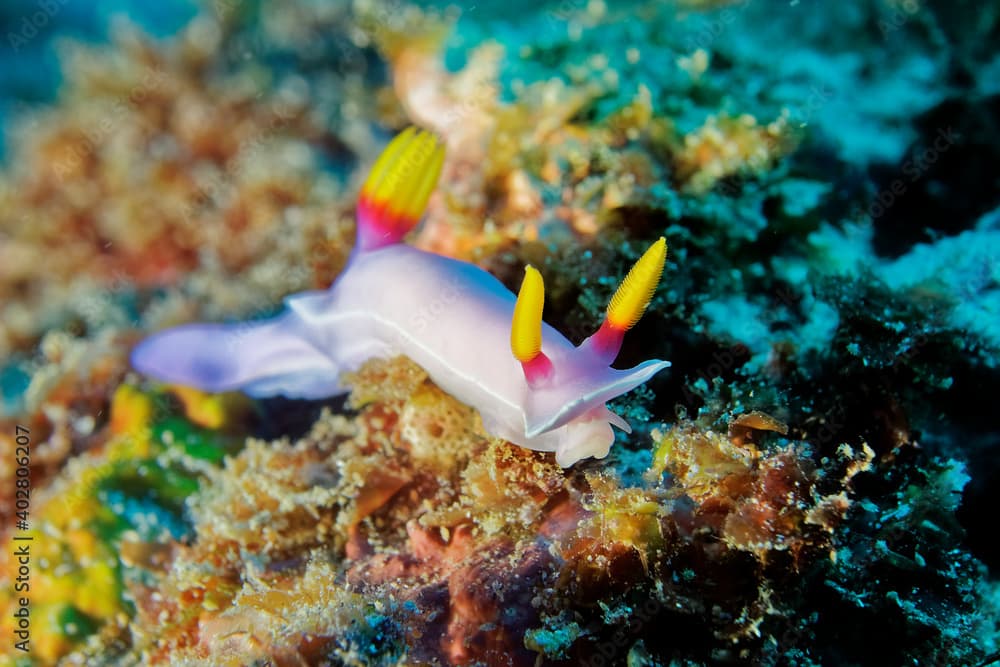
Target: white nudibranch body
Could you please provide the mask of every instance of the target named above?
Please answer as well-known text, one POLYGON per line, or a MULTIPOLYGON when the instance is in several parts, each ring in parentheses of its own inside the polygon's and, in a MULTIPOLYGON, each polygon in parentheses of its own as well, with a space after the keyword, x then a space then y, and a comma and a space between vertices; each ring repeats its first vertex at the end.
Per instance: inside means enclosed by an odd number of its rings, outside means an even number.
POLYGON ((661 273, 667 248, 661 238, 638 262, 615 295, 602 328, 578 347, 541 320, 542 288, 540 275, 530 268, 517 298, 492 275, 472 264, 426 252, 401 243, 403 235, 418 222, 439 173, 444 151, 434 136, 409 130, 395 139, 375 164, 358 206, 358 243, 345 270, 329 290, 288 296, 284 313, 270 320, 233 325, 199 324, 181 326, 153 335, 134 350, 131 363, 140 371, 164 381, 215 391, 242 390, 251 395, 319 398, 347 391, 337 380, 342 372, 354 370, 367 360, 404 354, 422 367, 439 387, 478 410, 488 433, 534 450, 555 452, 557 462, 564 467, 586 457, 604 458, 613 442, 612 424, 627 431, 630 426, 604 404, 647 380, 670 363, 653 359, 627 371, 610 368, 624 334, 646 307, 661 273))

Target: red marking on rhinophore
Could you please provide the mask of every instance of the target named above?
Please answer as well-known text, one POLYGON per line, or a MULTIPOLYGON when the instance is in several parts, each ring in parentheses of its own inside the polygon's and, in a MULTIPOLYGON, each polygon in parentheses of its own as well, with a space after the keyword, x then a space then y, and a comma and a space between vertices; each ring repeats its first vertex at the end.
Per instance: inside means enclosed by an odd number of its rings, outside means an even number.
POLYGON ((615 360, 622 346, 624 335, 626 330, 618 327, 605 318, 600 328, 584 344, 590 353, 598 360, 609 365, 615 360))
POLYGON ((529 361, 521 363, 525 378, 529 386, 533 388, 543 385, 551 379, 554 371, 554 367, 549 359, 543 352, 539 351, 537 355, 529 361))
POLYGON ((362 194, 358 200, 356 216, 358 220, 357 230, 359 247, 364 250, 371 250, 401 242, 407 233, 415 227, 418 221, 409 217, 393 211, 388 202, 377 203, 372 201, 368 196, 362 194))

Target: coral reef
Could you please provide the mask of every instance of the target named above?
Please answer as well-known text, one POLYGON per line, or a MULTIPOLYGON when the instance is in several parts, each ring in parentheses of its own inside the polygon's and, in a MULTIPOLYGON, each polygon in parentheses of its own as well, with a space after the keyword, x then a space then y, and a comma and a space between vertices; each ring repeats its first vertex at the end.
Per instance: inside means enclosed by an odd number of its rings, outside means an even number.
MULTIPOLYGON (((125 497, 103 509, 74 508, 74 526, 41 525, 56 543, 75 544, 70 527, 93 539, 91 514, 117 513, 118 533, 105 534, 96 546, 122 545, 118 588, 94 591, 99 608, 75 598, 69 608, 98 624, 108 624, 130 599, 136 607, 131 621, 105 636, 128 655, 218 663, 231 654, 313 662, 321 656, 386 661, 404 655, 416 661, 534 663, 536 651, 553 658, 584 655, 612 635, 615 616, 644 589, 658 617, 676 614, 736 643, 756 635, 766 616, 780 614, 779 598, 795 590, 780 564, 788 559, 800 573, 831 557, 832 535, 848 510, 851 477, 870 468, 872 456, 845 448, 825 473, 839 476, 821 496, 819 475, 792 443, 761 450, 756 443, 767 431, 785 427, 761 414, 734 419, 730 437, 687 421, 653 436, 653 461, 642 484, 628 487, 611 470, 580 470, 568 476, 547 457, 484 436, 471 411, 423 380, 419 368, 402 358, 369 364, 354 377, 356 402, 366 401, 354 421, 327 413, 297 442, 253 440, 221 464, 209 432, 181 434, 152 420, 151 398, 124 384, 116 396, 114 420, 120 435, 82 477, 69 474, 55 484, 119 485, 154 458, 177 461, 176 476, 160 474, 148 482, 153 499, 164 505, 189 483, 190 539, 178 544, 167 517, 147 525, 125 497), (541 640, 567 617, 583 630, 554 647, 541 640), (733 571, 718 570, 720 563, 732 563, 733 571)), ((68 648, 73 636, 55 627, 46 635, 63 641, 43 656, 50 658, 68 648)), ((108 649, 93 637, 70 661, 108 649)), ((70 489, 64 493, 91 504, 91 495, 70 489)), ((73 552, 77 562, 94 560, 73 552)))
MULTIPOLYGON (((999 441, 992 403, 998 389, 997 269, 996 104, 998 13, 977 3, 885 2, 779 6, 744 1, 487 3, 455 9, 377 0, 203 3, 192 18, 163 20, 157 37, 106 16, 108 44, 63 43, 50 102, 15 115, 5 96, 0 103, 8 128, 0 187, 0 559, 1 665, 251 664, 648 665, 990 664, 1000 653, 999 555, 994 534, 999 441), (288 293, 328 286, 343 267, 353 240, 353 208, 367 167, 391 135, 411 122, 437 131, 449 147, 440 184, 413 244, 476 263, 516 290, 529 262, 545 277, 545 319, 577 343, 595 331, 615 286, 652 240, 665 236, 671 248, 664 283, 623 345, 616 368, 654 357, 672 360, 672 369, 611 406, 634 425, 604 460, 561 469, 552 457, 488 437, 477 413, 435 385, 407 358, 372 361, 343 379, 351 394, 327 401, 258 400, 149 383, 128 370, 129 349, 154 330, 194 320, 234 321, 270 316, 288 293), (15 648, 17 537, 32 536, 30 652, 15 648), (17 529, 19 478, 32 484, 28 532, 17 529), (20 428, 30 432, 30 466, 20 465, 20 428)), ((35 9, 19 1, 0 9, 0 27, 19 38, 35 9)), ((63 2, 25 54, 80 15, 63 2)))
POLYGON ((293 81, 268 85, 252 67, 218 76, 206 64, 219 57, 220 25, 197 20, 181 35, 169 53, 130 28, 121 28, 115 51, 76 45, 63 55, 66 79, 60 105, 15 130, 9 159, 19 167, 4 174, 0 188, 9 242, 3 246, 0 292, 4 301, 0 354, 31 348, 45 329, 68 326, 87 333, 106 326, 126 327, 134 318, 136 292, 146 286, 180 286, 163 304, 160 323, 190 318, 199 309, 213 315, 260 311, 293 289, 326 284, 344 260, 342 248, 348 247, 349 225, 335 226, 337 187, 328 179, 318 178, 313 165, 323 157, 313 146, 338 143, 309 118, 307 93, 293 81), (44 261, 54 251, 61 257, 58 263, 44 261))

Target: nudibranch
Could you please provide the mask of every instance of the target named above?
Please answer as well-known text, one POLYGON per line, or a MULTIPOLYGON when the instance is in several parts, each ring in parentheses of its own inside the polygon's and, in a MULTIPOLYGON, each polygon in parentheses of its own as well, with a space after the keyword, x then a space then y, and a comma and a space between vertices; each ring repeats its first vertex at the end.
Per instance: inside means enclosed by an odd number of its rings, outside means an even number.
POLYGON ((544 289, 541 274, 529 265, 516 298, 499 280, 473 264, 420 250, 403 243, 404 236, 420 221, 441 170, 445 148, 434 135, 411 127, 394 138, 376 161, 361 192, 357 209, 357 242, 344 270, 330 289, 287 296, 284 311, 272 319, 236 324, 190 324, 153 334, 134 349, 131 360, 136 370, 160 380, 214 392, 240 390, 257 397, 280 395, 296 398, 322 398, 347 391, 338 378, 367 360, 404 354, 422 367, 439 387, 477 410, 488 433, 534 450, 555 452, 557 463, 566 468, 582 458, 606 456, 614 439, 612 424, 630 433, 629 423, 607 408, 605 402, 642 384, 670 363, 652 359, 626 371, 611 368, 625 334, 643 314, 661 277, 667 250, 663 237, 653 244, 631 269, 609 304, 604 321, 596 333, 577 346, 542 320, 544 289))

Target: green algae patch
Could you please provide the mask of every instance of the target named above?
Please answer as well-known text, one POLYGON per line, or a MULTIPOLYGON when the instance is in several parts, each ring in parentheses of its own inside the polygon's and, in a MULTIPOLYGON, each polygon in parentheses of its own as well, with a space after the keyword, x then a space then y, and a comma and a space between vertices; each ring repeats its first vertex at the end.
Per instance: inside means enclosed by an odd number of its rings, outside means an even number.
MULTIPOLYGON (((34 664, 51 664, 80 646, 89 637, 107 625, 124 625, 135 612, 129 582, 148 580, 157 552, 192 532, 184 511, 187 499, 198 491, 206 472, 243 444, 237 437, 191 423, 185 417, 168 414, 170 402, 165 395, 122 384, 113 397, 108 429, 110 435, 102 448, 70 461, 33 511, 34 542, 31 599, 33 607, 32 643, 34 664)), ((10 589, 0 595, 0 608, 11 609, 16 602, 10 589)))

